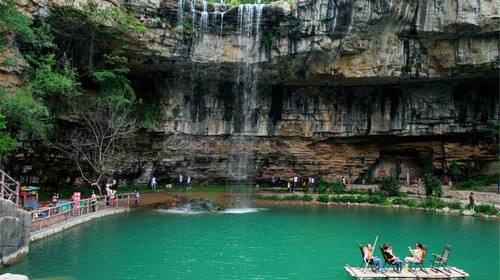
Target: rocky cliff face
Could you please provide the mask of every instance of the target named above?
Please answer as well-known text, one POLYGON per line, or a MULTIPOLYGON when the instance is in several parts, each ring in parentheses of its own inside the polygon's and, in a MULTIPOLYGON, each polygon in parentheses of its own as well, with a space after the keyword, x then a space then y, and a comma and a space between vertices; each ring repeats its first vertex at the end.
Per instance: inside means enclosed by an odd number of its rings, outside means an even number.
MULTIPOLYGON (((133 81, 140 99, 161 105, 163 120, 138 133, 128 150, 137 155, 138 163, 128 179, 145 180, 153 173, 166 182, 182 172, 203 181, 219 181, 229 179, 261 179, 274 176, 321 174, 327 181, 347 175, 353 178, 383 169, 389 173, 397 161, 413 176, 420 176, 424 157, 432 153, 437 171, 444 172, 453 159, 463 163, 474 161, 495 163, 495 150, 488 139, 488 120, 498 119, 499 8, 497 1, 447 0, 385 0, 369 1, 333 0, 301 0, 291 5, 280 1, 270 5, 247 5, 233 8, 196 1, 178 0, 131 0, 124 2, 101 0, 100 5, 128 5, 149 31, 133 39, 125 50, 133 81)), ((34 14, 43 14, 45 9, 59 5, 80 5, 86 1, 46 1, 26 2, 24 8, 34 14)), ((56 171, 34 171, 24 168, 27 178, 48 178, 56 171)), ((36 148, 30 155, 40 157, 36 148)), ((47 158, 47 162, 53 164, 54 158, 47 158)), ((100 50, 107 49, 103 41, 100 50)))
POLYGON ((29 212, 17 208, 15 204, 8 200, 0 199, 0 267, 6 265, 10 265, 16 262, 20 258, 28 253, 31 227, 31 217, 29 212))

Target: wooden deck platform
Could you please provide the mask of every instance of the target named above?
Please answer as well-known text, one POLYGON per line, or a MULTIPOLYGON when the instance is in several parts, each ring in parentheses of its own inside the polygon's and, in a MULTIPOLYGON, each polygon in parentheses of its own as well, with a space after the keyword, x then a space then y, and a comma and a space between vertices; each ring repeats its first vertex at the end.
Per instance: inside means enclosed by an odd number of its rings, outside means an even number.
POLYGON ((361 278, 366 279, 376 279, 380 278, 391 279, 465 279, 469 277, 469 274, 455 267, 450 267, 450 272, 442 269, 436 269, 426 268, 427 273, 419 269, 406 272, 399 273, 395 272, 392 268, 387 271, 383 273, 379 272, 375 272, 368 268, 364 274, 363 272, 364 268, 355 267, 351 267, 347 264, 344 268, 351 277, 359 279, 361 278))

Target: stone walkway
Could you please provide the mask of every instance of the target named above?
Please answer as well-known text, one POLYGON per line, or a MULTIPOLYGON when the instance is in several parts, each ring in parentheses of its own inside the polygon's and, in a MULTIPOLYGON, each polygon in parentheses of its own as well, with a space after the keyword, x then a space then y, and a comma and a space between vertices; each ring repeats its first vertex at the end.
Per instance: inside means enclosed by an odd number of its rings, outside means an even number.
POLYGON ((30 237, 30 241, 32 242, 48 237, 72 227, 92 220, 106 216, 118 214, 128 212, 130 212, 130 208, 110 208, 93 213, 81 216, 75 217, 71 219, 40 230, 32 232, 30 237))

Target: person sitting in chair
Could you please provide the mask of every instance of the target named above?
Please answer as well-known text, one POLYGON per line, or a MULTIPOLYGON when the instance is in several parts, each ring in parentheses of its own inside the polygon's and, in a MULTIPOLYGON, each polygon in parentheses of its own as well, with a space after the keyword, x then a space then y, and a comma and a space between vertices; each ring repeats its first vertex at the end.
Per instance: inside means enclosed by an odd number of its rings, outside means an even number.
POLYGON ((409 264, 407 263, 419 264, 421 263, 425 252, 424 253, 424 248, 422 244, 420 243, 416 243, 416 249, 414 250, 409 249, 412 255, 411 257, 406 257, 405 259, 405 263, 409 264))
POLYGON ((392 265, 397 265, 398 269, 397 270, 398 274, 402 272, 403 265, 403 261, 399 258, 396 256, 394 254, 391 247, 390 247, 386 244, 385 243, 382 247, 382 251, 384 255, 385 260, 391 264, 392 265))
POLYGON ((363 257, 366 263, 375 265, 377 271, 382 272, 383 272, 382 267, 382 260, 372 255, 372 248, 371 244, 367 244, 367 246, 363 248, 363 257))

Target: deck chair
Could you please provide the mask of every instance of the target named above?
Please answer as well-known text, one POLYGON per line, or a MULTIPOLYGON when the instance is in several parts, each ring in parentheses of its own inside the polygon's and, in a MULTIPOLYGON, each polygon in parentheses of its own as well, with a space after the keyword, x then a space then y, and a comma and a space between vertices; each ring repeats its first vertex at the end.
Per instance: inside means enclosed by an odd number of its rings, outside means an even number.
POLYGON ((392 267, 394 271, 397 271, 397 266, 396 264, 389 261, 388 258, 388 257, 383 249, 383 248, 381 245, 379 248, 384 260, 384 264, 383 268, 385 269, 387 267, 392 267))
POLYGON ((441 255, 433 254, 431 255, 435 258, 432 261, 432 263, 431 268, 436 269, 440 267, 444 269, 445 271, 450 272, 451 272, 449 268, 448 263, 449 255, 451 250, 451 246, 447 244, 445 246, 441 255))
POLYGON ((361 254, 362 260, 362 264, 359 266, 364 267, 367 263, 372 271, 376 271, 375 266, 373 262, 374 261, 365 261, 364 256, 363 246, 359 244, 359 249, 361 254))
POLYGON ((420 262, 421 263, 409 263, 409 268, 411 271, 412 267, 415 269, 417 268, 415 267, 419 267, 421 271, 422 271, 428 274, 427 270, 424 267, 425 260, 428 248, 424 246, 423 247, 423 251, 422 258, 420 262))

